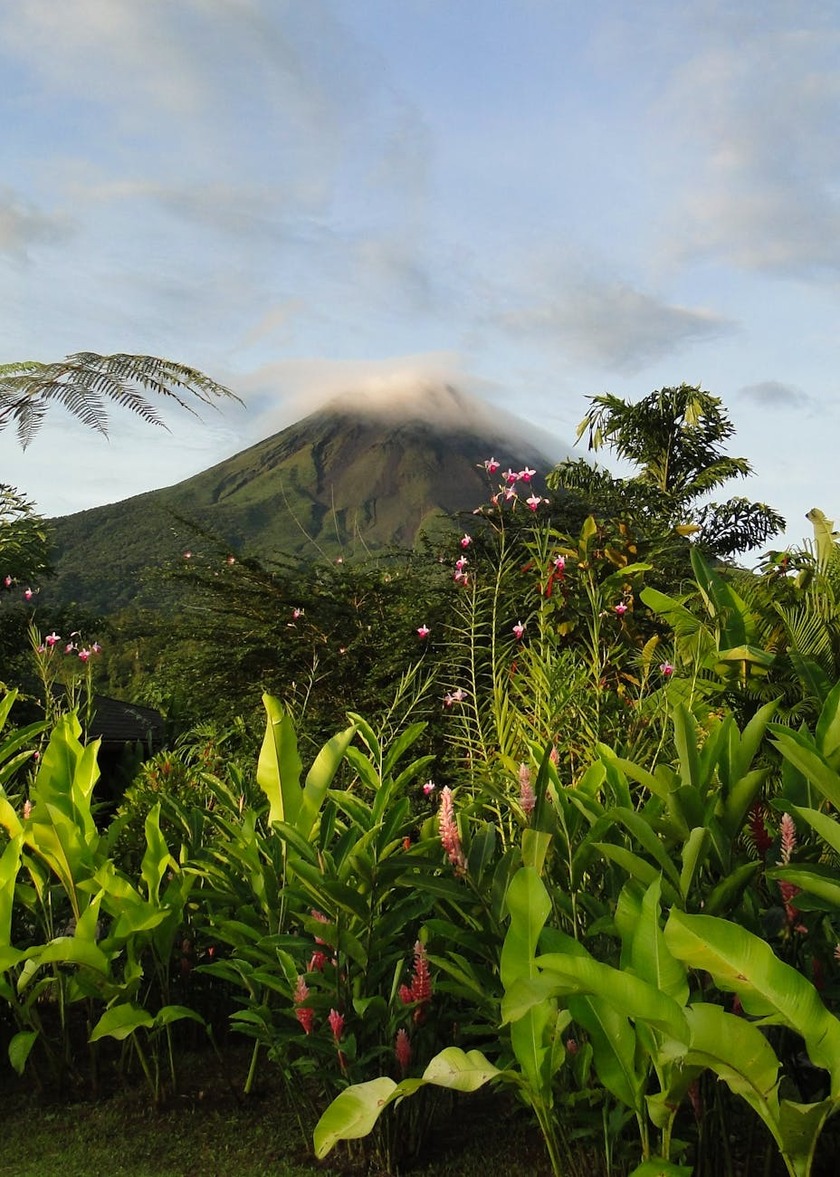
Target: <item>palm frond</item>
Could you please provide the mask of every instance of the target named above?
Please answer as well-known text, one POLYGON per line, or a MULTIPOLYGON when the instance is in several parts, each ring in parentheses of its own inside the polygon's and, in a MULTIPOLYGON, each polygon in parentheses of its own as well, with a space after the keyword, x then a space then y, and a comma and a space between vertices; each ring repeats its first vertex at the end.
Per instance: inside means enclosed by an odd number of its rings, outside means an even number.
POLYGON ((196 369, 170 360, 149 356, 125 354, 102 355, 90 352, 79 352, 53 363, 23 361, 0 366, 0 431, 11 423, 15 425, 21 445, 25 448, 36 434, 50 405, 58 404, 89 428, 108 435, 108 404, 115 404, 134 413, 150 424, 167 427, 150 397, 173 401, 181 408, 196 416, 195 402, 213 406, 221 399, 240 400, 233 392, 196 369))

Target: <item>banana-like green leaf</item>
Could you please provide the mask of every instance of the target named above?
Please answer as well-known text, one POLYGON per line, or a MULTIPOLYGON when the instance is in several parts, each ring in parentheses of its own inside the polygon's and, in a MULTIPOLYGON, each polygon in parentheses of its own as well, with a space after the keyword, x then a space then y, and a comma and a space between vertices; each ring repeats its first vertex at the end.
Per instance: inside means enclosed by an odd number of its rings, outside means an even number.
MULTIPOLYGON (((536 977, 535 953, 540 934, 551 909, 550 899, 536 869, 528 866, 521 868, 511 881, 507 897, 510 922, 501 953, 500 976, 506 991, 519 981, 536 977)), ((551 1043, 549 1028, 554 1019, 554 1004, 548 1000, 530 1007, 511 1026, 511 1045, 524 1074, 533 1090, 541 1093, 549 1105, 551 1101, 551 1077, 550 1073, 551 1043)))
POLYGON ((832 805, 836 811, 840 814, 840 775, 826 763, 809 736, 804 733, 794 732, 774 726, 772 737, 772 741, 788 762, 792 764, 832 805))
POLYGON ((321 748, 306 777, 301 802, 300 811, 295 823, 303 837, 309 837, 318 814, 337 771, 356 732, 356 728, 354 724, 333 737, 321 748))
POLYGON ((691 831, 683 846, 682 853, 682 867, 679 880, 681 896, 687 901, 696 873, 707 859, 710 841, 710 834, 707 828, 702 826, 696 826, 691 831))
POLYGON ((824 701, 815 729, 816 744, 823 756, 833 767, 837 766, 840 755, 840 683, 836 683, 824 701))
POLYGON ((644 1094, 646 1075, 636 1065, 637 1043, 636 1034, 629 1020, 609 1002, 597 997, 585 995, 573 995, 568 998, 568 1006, 575 1021, 585 1029, 593 1048, 593 1060, 599 1080, 614 1097, 638 1114, 643 1112, 644 1094))
POLYGON ((832 1098, 840 1098, 840 1021, 826 1008, 813 985, 798 971, 777 958, 767 943, 732 922, 707 915, 691 915, 672 909, 665 930, 666 942, 673 955, 691 967, 710 972, 719 988, 737 992, 746 1012, 789 1027, 804 1039, 811 1061, 830 1072, 832 1098))
POLYGON ((314 1130, 313 1142, 316 1158, 323 1159, 339 1140, 357 1139, 368 1135, 386 1106, 415 1093, 421 1086, 432 1085, 463 1092, 473 1092, 494 1079, 514 1079, 510 1072, 500 1071, 478 1051, 465 1052, 455 1047, 448 1047, 429 1062, 422 1078, 405 1079, 398 1084, 388 1077, 382 1077, 347 1088, 338 1095, 324 1112, 314 1130))
POLYGON ((680 1165, 674 1162, 660 1158, 651 1158, 635 1168, 628 1177, 692 1177, 693 1167, 680 1165))
POLYGON ((293 723, 278 700, 266 694, 262 697, 268 719, 258 763, 257 780, 269 802, 269 824, 279 820, 296 826, 302 803, 302 792, 300 778, 302 769, 293 723))
POLYGON ((630 958, 633 971, 656 989, 674 999, 681 1007, 688 1001, 689 989, 685 967, 668 950, 659 921, 661 883, 657 879, 647 890, 642 901, 640 916, 632 936, 630 958))

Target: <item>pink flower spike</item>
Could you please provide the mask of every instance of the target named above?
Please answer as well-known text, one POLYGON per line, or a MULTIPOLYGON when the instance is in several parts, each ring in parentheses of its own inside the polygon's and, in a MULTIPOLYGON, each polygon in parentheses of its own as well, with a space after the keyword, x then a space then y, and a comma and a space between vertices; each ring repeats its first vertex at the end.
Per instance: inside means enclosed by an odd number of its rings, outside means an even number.
POLYGON ((23 816, 24 820, 28 820, 31 815, 33 807, 31 800, 26 799, 23 806, 23 816))
POLYGON ((421 639, 427 638, 430 632, 430 628, 424 624, 418 627, 416 632, 421 639))
POLYGON ((617 615, 621 617, 627 612, 628 608, 627 604, 623 602, 619 602, 615 607, 614 611, 617 615))
POLYGON ((401 1073, 405 1076, 410 1066, 412 1054, 410 1041, 407 1032, 403 1027, 397 1031, 394 1050, 397 1062, 400 1068, 401 1073))
POLYGON ((427 780, 422 787, 423 792, 426 797, 430 796, 436 787, 432 780, 427 780))
POLYGON ((659 670, 665 678, 670 678, 674 672, 674 667, 667 660, 661 664, 660 663, 659 670))
POLYGON ((512 631, 518 642, 521 641, 523 637, 526 626, 518 620, 517 623, 512 627, 512 631))
POLYGON ((344 1019, 343 1015, 334 1009, 331 1009, 328 1016, 328 1020, 336 1045, 340 1042, 342 1036, 344 1025, 344 1019))
POLYGON ((451 790, 446 785, 442 791, 438 820, 439 832, 442 846, 452 864, 458 872, 463 873, 466 869, 466 859, 462 850, 451 790))
POLYGON ((465 549, 469 547, 472 543, 472 539, 469 534, 465 533, 461 538, 459 542, 461 547, 465 549))
POLYGON ((490 476, 494 474, 500 469, 500 463, 493 457, 492 457, 484 461, 484 466, 490 476))
POLYGON ((784 813, 781 820, 780 827, 780 842, 781 858, 779 862, 779 866, 784 866, 789 864, 791 856, 796 846, 796 829, 795 824, 790 814, 784 813))
POLYGON ((518 473, 518 478, 525 482, 530 482, 533 477, 536 473, 535 469, 526 467, 518 473))
POLYGON ((526 501, 531 511, 535 512, 542 502, 544 501, 542 497, 532 494, 526 501))

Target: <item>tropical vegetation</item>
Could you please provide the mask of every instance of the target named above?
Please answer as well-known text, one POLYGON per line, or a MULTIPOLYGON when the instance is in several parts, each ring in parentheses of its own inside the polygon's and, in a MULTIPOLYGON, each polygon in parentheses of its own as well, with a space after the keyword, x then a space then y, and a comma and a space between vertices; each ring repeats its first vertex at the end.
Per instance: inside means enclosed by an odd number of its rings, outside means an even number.
POLYGON ((762 505, 703 507, 702 494, 749 470, 721 449, 732 428, 718 399, 681 385, 630 407, 612 397, 593 400, 582 429, 637 466, 625 480, 565 464, 549 476, 550 494, 534 491, 534 471, 483 457, 488 497, 441 546, 372 564, 282 569, 218 553, 184 563, 173 579, 184 613, 203 622, 180 630, 170 618, 145 634, 155 665, 137 665, 138 635, 114 627, 107 636, 40 613, 31 581, 44 573, 38 516, 17 496, 0 528, 0 555, 9 570, 3 629, 19 646, 0 711, 0 1038, 19 1090, 97 1098, 112 1086, 139 1091, 163 1116, 195 1075, 221 1073, 235 1053, 239 1099, 259 1118, 261 1090, 279 1090, 307 1155, 365 1172, 401 1172, 422 1164, 431 1144, 484 1099, 542 1141, 546 1173, 676 1177, 782 1173, 797 1177, 833 1172, 840 1096, 840 547, 829 520, 814 511, 814 545, 767 556, 756 572, 734 565, 731 556, 766 542, 781 520, 762 505), (156 700, 171 722, 169 745, 143 760, 116 807, 102 804, 96 743, 84 734, 99 687, 156 700))

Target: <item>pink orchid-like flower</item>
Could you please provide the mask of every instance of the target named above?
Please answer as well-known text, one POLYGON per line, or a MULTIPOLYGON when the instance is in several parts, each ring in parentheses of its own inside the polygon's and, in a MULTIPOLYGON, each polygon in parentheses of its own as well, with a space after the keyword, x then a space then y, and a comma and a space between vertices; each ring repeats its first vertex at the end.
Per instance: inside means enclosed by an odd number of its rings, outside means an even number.
POLYGON ((472 539, 470 535, 466 533, 460 538, 460 546, 464 549, 468 548, 472 544, 472 539))
POLYGON ((512 631, 517 641, 521 641, 523 637, 526 626, 525 623, 521 623, 521 621, 517 621, 517 623, 512 627, 512 631))
POLYGON ((416 629, 417 635, 422 639, 426 639, 430 632, 429 628, 425 623, 416 629))
POLYGON ((97 655, 102 651, 102 647, 99 643, 95 641, 90 648, 92 654, 97 655))
POLYGON ((564 555, 557 555, 552 562, 555 570, 559 573, 564 571, 566 566, 566 561, 564 555))
POLYGON ((300 607, 295 607, 292 612, 292 618, 296 620, 304 615, 304 609, 300 607))
POLYGON ((24 598, 28 601, 31 600, 34 595, 34 591, 28 586, 23 593, 24 598))
POLYGON ((504 499, 507 501, 511 501, 517 499, 518 497, 517 493, 513 485, 510 485, 505 488, 504 493, 504 499))
POLYGON ((518 478, 525 482, 530 482, 533 477, 536 473, 535 469, 526 467, 518 473, 518 478))
POLYGON ((91 655, 90 649, 84 647, 78 651, 78 657, 82 662, 86 662, 90 659, 91 655))
POLYGON ((426 797, 430 796, 434 790, 435 790, 436 786, 432 780, 428 780, 423 784, 422 788, 423 792, 426 797))
POLYGON ((500 463, 493 457, 492 457, 484 461, 484 466, 489 475, 493 475, 500 469, 500 463))
POLYGON ((455 561, 455 569, 463 570, 467 566, 469 562, 466 556, 462 555, 455 561))
POLYGON ((73 652, 77 649, 76 645, 71 641, 66 644, 64 650, 65 654, 69 654, 73 652))
POLYGON ((55 646, 57 642, 61 640, 60 635, 55 632, 52 632, 45 637, 44 642, 46 646, 51 648, 55 646))
POLYGON ((614 610, 617 615, 621 617, 628 611, 628 607, 626 603, 620 602, 615 606, 614 610))
POLYGON ((544 501, 542 497, 533 494, 525 501, 532 512, 535 512, 542 502, 544 501))
POLYGON ((669 678, 674 674, 674 666, 666 660, 658 667, 664 677, 669 678))
POLYGON ((7 574, 4 579, 4 584, 6 588, 10 588, 13 582, 12 576, 7 574))
POLYGON ((193 555, 192 551, 188 550, 183 553, 183 557, 186 561, 191 559, 193 555))
POLYGON ((519 478, 519 473, 509 468, 504 472, 503 477, 506 482, 510 485, 515 484, 519 478))

